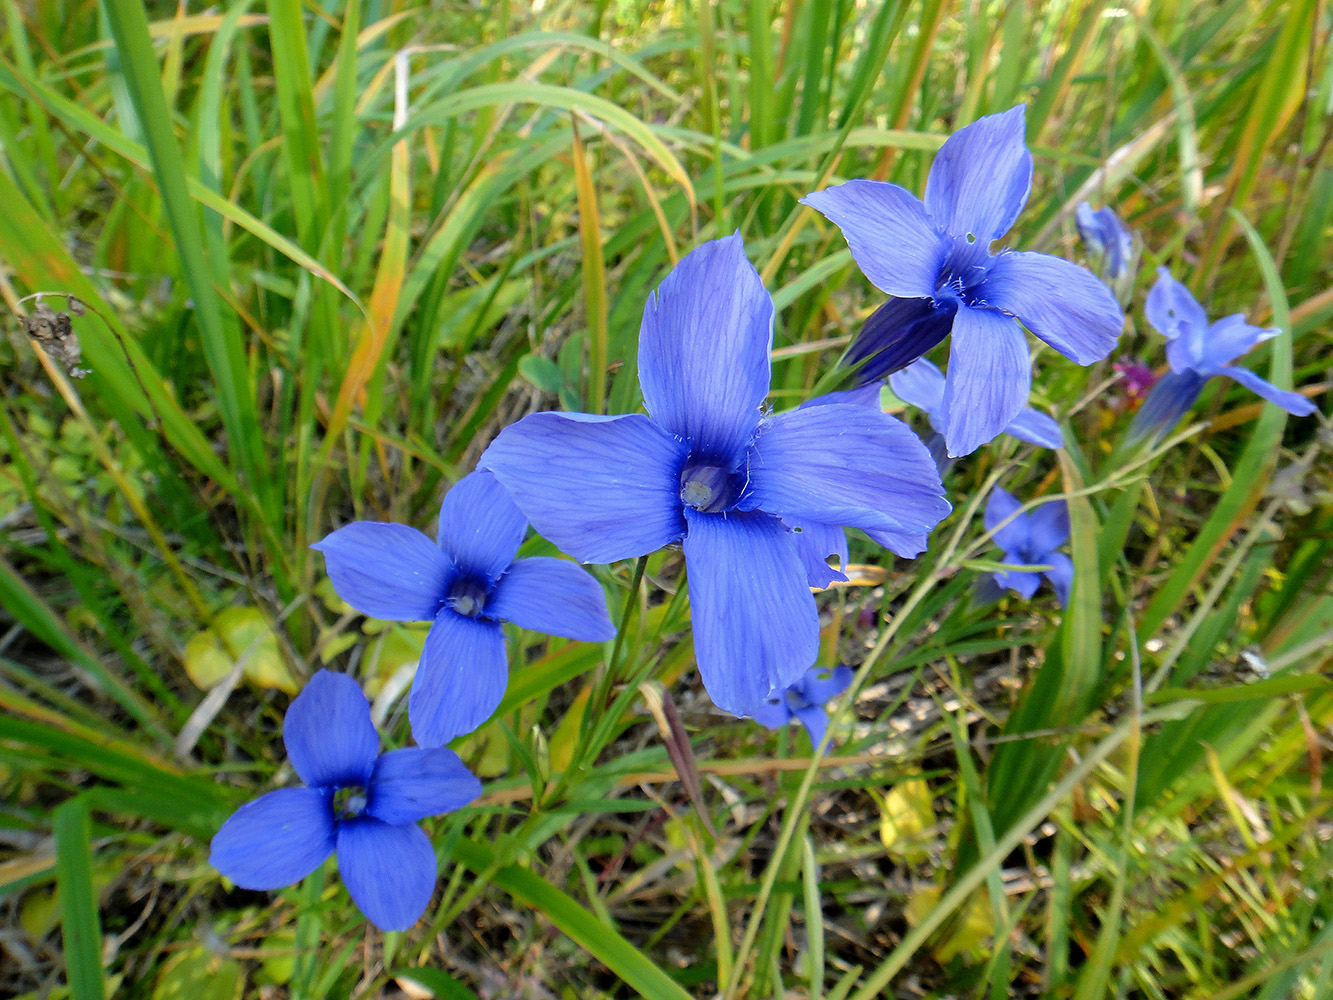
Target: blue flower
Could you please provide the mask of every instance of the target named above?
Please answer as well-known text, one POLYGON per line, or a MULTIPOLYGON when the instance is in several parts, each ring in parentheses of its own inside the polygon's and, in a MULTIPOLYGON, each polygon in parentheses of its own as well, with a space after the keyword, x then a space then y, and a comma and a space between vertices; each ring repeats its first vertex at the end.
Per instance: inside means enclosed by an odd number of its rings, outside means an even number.
POLYGON ((754 714, 755 720, 770 730, 785 727, 792 718, 797 718, 806 730, 813 747, 818 747, 823 740, 828 724, 827 703, 847 689, 855 675, 850 668, 840 665, 826 674, 821 668, 813 667, 779 695, 766 701, 754 714))
POLYGON ((1281 330, 1260 328, 1247 323, 1242 313, 1233 314, 1210 324, 1204 310, 1185 286, 1173 278, 1166 267, 1158 267, 1158 280, 1147 296, 1144 310, 1150 324, 1167 338, 1167 355, 1170 371, 1157 382, 1136 414, 1130 433, 1131 440, 1168 431, 1194 405, 1209 377, 1227 376, 1293 415, 1305 416, 1315 412, 1315 405, 1298 393, 1282 390, 1245 368, 1230 363, 1259 343, 1277 336, 1281 330))
POLYGON ((567 561, 549 557, 514 559, 529 524, 502 486, 489 473, 475 472, 461 479, 445 497, 440 510, 438 545, 413 527, 391 523, 355 522, 338 529, 311 547, 324 553, 329 576, 339 596, 360 612, 379 619, 432 622, 408 703, 413 737, 423 746, 437 746, 477 728, 493 714, 507 689, 508 667, 502 622, 509 621, 525 629, 586 641, 607 641, 615 635, 600 585, 586 571, 567 561))
POLYGON ((241 807, 221 827, 211 843, 210 864, 242 889, 271 890, 294 884, 313 872, 336 850, 342 877, 356 906, 382 930, 402 930, 414 924, 428 905, 436 880, 436 857, 428 837, 416 824, 421 819, 462 808, 482 793, 480 783, 449 748, 406 748, 381 754, 368 703, 355 679, 321 669, 289 705, 282 734, 291 763, 306 787, 275 790, 241 807))
POLYGON ((1118 338, 1124 318, 1112 292, 1088 270, 1053 256, 1003 249, 993 253, 990 245, 1008 231, 1026 202, 1031 186, 1032 158, 1024 143, 1024 107, 1020 105, 1002 114, 985 117, 953 134, 943 145, 930 170, 923 202, 897 184, 857 179, 801 199, 840 227, 861 270, 876 288, 898 298, 872 317, 848 356, 860 360, 887 350, 888 359, 866 369, 878 377, 905 366, 953 332, 943 405, 950 415, 945 436, 950 458, 967 454, 1001 433, 1026 405, 1030 386, 1030 355, 1022 326, 1067 357, 1084 366, 1107 356, 1118 338))
POLYGON ((793 684, 816 658, 818 615, 792 528, 808 523, 925 535, 951 510, 928 452, 906 425, 873 407, 837 401, 764 417, 760 408, 769 389, 773 304, 736 235, 704 244, 682 259, 647 303, 640 334, 638 369, 648 416, 537 412, 504 429, 478 462, 500 480, 538 531, 581 562, 606 562, 639 556, 681 539, 687 566, 697 665, 714 703, 734 715, 751 715, 771 694, 793 684))
POLYGON ((1109 206, 1094 211, 1086 200, 1077 205, 1075 219, 1080 235, 1087 246, 1089 257, 1093 262, 1094 268, 1113 289, 1122 303, 1127 301, 1132 291, 1141 252, 1141 242, 1109 206))
MULTIPOLYGON (((931 427, 939 434, 946 434, 948 414, 943 405, 947 377, 929 360, 922 358, 889 376, 890 387, 900 399, 925 411, 931 427)), ((1004 428, 1004 432, 1029 443, 1048 448, 1060 448, 1064 444, 1060 426, 1049 416, 1027 406, 1004 428)))
POLYGON ((1041 576, 1045 576, 1052 584, 1062 607, 1067 603, 1073 576, 1073 565, 1070 558, 1056 550, 1070 539, 1070 527, 1067 505, 1063 500, 1046 503, 1030 512, 1020 513, 1002 528, 998 526, 1023 506, 1016 498, 1001 488, 995 486, 988 500, 983 520, 988 531, 992 531, 994 540, 1004 551, 1003 562, 1014 566, 1046 567, 1042 569, 998 571, 993 576, 994 582, 1002 588, 1012 589, 1026 599, 1031 599, 1040 585, 1041 576))

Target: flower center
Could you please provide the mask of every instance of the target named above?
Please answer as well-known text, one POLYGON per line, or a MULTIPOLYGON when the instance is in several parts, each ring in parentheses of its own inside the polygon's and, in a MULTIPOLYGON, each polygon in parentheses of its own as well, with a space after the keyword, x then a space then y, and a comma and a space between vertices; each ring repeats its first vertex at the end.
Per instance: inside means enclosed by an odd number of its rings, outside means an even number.
POLYGON ((477 618, 483 614, 489 591, 486 586, 468 577, 460 577, 452 586, 446 602, 453 611, 466 617, 477 618))
POLYGON ((812 707, 812 705, 801 692, 793 688, 786 691, 785 698, 787 706, 793 713, 802 709, 812 707))
POLYGON ((948 251, 938 273, 936 289, 936 299, 957 299, 970 306, 985 305, 983 287, 993 258, 986 243, 971 237, 953 237, 948 251))
POLYGON ((333 806, 335 817, 339 819, 351 819, 360 816, 365 810, 367 803, 366 790, 360 786, 347 786, 339 788, 335 791, 333 806))
POLYGON ((714 464, 708 459, 698 461, 691 459, 682 470, 680 477, 680 498, 684 504, 704 513, 717 513, 732 508, 739 497, 744 484, 738 476, 725 467, 714 464))

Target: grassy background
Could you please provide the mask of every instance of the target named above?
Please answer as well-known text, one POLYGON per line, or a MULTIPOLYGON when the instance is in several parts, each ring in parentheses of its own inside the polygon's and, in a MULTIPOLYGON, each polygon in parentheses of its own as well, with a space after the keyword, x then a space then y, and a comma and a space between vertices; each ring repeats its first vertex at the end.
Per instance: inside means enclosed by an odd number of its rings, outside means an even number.
POLYGON ((1246 360, 1277 382, 1326 385, 1333 309, 1333 80, 1327 7, 1316 3, 889 2, 497 3, 168 3, 0 0, 0 293, 17 318, 54 290, 87 304, 73 322, 90 375, 77 380, 28 344, 15 318, 0 346, 0 707, 0 992, 37 996, 227 997, 774 996, 1324 997, 1333 993, 1328 663, 1333 632, 1333 444, 1322 417, 1296 421, 1220 379, 1170 444, 1127 462, 1109 456, 1130 421, 1110 361, 1126 355, 1163 365, 1162 341, 1140 319, 1151 267, 1168 263, 1216 316, 1237 311, 1289 331, 1246 360), (632 564, 597 570, 631 615, 621 651, 513 634, 511 692, 494 720, 458 748, 488 784, 477 806, 428 823, 444 863, 437 900, 412 931, 381 936, 362 921, 329 867, 297 887, 271 895, 229 889, 206 864, 208 838, 236 804, 291 778, 278 736, 289 693, 323 663, 366 681, 394 744, 408 740, 402 689, 423 640, 420 628, 366 621, 335 600, 308 545, 348 518, 396 519, 431 531, 440 497, 505 423, 541 407, 626 412, 638 407, 635 341, 645 294, 699 241, 739 230, 778 303, 774 404, 800 402, 878 301, 832 228, 795 199, 836 179, 878 176, 920 191, 934 150, 954 127, 1025 100, 1037 177, 1011 245, 1078 257, 1071 213, 1080 199, 1112 204, 1145 237, 1145 263, 1120 351, 1087 370, 1040 351, 1033 398, 1065 423, 1069 448, 1053 454, 1003 439, 958 464, 947 479, 957 510, 914 563, 854 541, 855 585, 824 593, 822 660, 859 668, 829 755, 713 711, 694 676, 679 552, 653 555, 638 587, 632 564), (997 480, 1018 495, 1069 494, 1079 583, 1063 615, 1050 596, 977 608, 970 598, 979 567, 998 557, 980 525, 979 502, 997 480), (663 744, 684 727, 694 760, 674 765, 663 744))

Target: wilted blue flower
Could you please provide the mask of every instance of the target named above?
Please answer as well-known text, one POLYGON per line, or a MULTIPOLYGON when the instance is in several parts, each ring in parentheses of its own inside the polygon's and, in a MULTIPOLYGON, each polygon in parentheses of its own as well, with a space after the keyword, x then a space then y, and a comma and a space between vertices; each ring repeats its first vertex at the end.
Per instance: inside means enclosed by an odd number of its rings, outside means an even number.
MULTIPOLYGON (((948 414, 943 405, 946 382, 946 376, 929 360, 922 358, 889 376, 890 387, 900 399, 925 411, 931 427, 941 435, 947 432, 948 414)), ((1030 407, 1026 407, 1004 428, 1004 432, 1026 442, 1048 448, 1060 448, 1064 444, 1060 426, 1049 416, 1030 407)))
POLYGON ((994 532, 994 540, 1004 550, 1003 563, 1019 566, 1046 567, 1040 570, 1008 570, 996 572, 992 577, 1000 587, 1014 590, 1026 599, 1032 598, 1039 586, 1043 575, 1052 583, 1062 607, 1067 603, 1073 576, 1073 564, 1069 557, 1056 550, 1070 539, 1070 526, 1067 505, 1063 500, 1046 503, 1030 512, 1021 513, 1002 527, 996 528, 1023 505, 1016 498, 1001 488, 995 486, 988 500, 983 520, 987 529, 994 532))
POLYGON ((874 407, 842 402, 808 406, 767 418, 760 409, 769 388, 773 303, 735 235, 704 244, 682 259, 647 302, 640 335, 638 370, 648 416, 536 413, 503 430, 478 463, 501 481, 539 532, 581 561, 604 562, 639 556, 682 538, 688 573, 697 663, 705 685, 717 706, 736 715, 750 715, 774 692, 792 685, 816 658, 819 619, 792 528, 811 523, 924 535, 950 510, 929 453, 907 426, 874 407))
POLYGON ((481 794, 481 784, 449 748, 406 748, 378 754, 379 739, 370 717, 370 706, 355 679, 321 669, 289 705, 282 734, 291 763, 306 787, 275 790, 241 807, 222 826, 211 842, 210 864, 242 889, 269 890, 292 885, 314 871, 336 850, 343 880, 356 906, 382 930, 402 930, 417 922, 430 900, 436 879, 436 856, 428 838, 416 824, 420 819, 460 809, 481 794))
POLYGON ((930 170, 923 202, 897 184, 858 179, 802 198, 840 227, 861 270, 878 289, 898 298, 873 315, 849 355, 852 360, 888 351, 888 360, 865 369, 881 376, 905 366, 948 334, 953 333, 944 400, 950 418, 945 435, 949 457, 964 456, 1001 433, 1026 405, 1030 387, 1030 355, 1022 325, 1074 362, 1087 365, 1108 355, 1119 335, 1123 318, 1113 293, 1088 270, 1053 256, 1003 249, 992 254, 991 244, 1009 230, 1029 197, 1033 160, 1024 143, 1024 106, 984 118, 954 133, 943 145, 930 170))
POLYGON ((378 522, 354 522, 338 529, 311 547, 324 553, 331 582, 341 598, 364 615, 391 621, 432 621, 408 703, 414 739, 424 746, 437 746, 477 728, 493 714, 507 689, 508 667, 502 622, 509 621, 525 629, 586 641, 606 641, 614 636, 602 589, 595 579, 572 562, 549 557, 514 559, 529 524, 505 490, 489 473, 475 472, 461 479, 445 496, 440 511, 438 544, 410 526, 378 522))
POLYGON ((1125 303, 1132 291, 1141 252, 1141 243, 1109 205, 1094 211, 1086 200, 1077 205, 1075 219, 1080 235, 1087 246, 1088 254, 1094 269, 1114 290, 1120 302, 1125 303))
POLYGON ((847 689, 855 674, 847 666, 839 665, 829 672, 817 667, 811 668, 790 687, 764 703, 754 713, 755 720, 771 730, 786 726, 792 718, 797 718, 806 730, 813 747, 819 747, 828 727, 827 703, 847 689))
POLYGON ((1229 363, 1261 342, 1277 336, 1281 331, 1248 325, 1242 313, 1233 314, 1210 324, 1202 307, 1184 285, 1174 279, 1166 267, 1158 267, 1158 280, 1147 297, 1144 311, 1150 324, 1167 338, 1167 357, 1171 371, 1157 382, 1136 415, 1130 431, 1132 440, 1169 430, 1193 406, 1209 377, 1227 376, 1293 415, 1306 416, 1316 411, 1314 405, 1302 395, 1278 388, 1249 370, 1229 363))

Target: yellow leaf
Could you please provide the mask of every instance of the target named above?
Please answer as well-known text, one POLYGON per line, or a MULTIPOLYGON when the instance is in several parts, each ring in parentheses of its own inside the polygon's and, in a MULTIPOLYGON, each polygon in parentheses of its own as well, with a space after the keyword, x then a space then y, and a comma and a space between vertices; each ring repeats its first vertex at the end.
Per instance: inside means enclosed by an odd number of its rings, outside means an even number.
MULTIPOLYGON (((989 956, 994 929, 992 920, 993 916, 986 888, 979 888, 933 938, 932 954, 942 965, 962 954, 975 962, 983 961, 989 956)), ((942 892, 940 886, 928 885, 913 892, 904 909, 904 917, 913 927, 923 921, 938 903, 942 892)))
POLYGON ((211 628, 198 633, 187 642, 184 658, 187 674, 196 685, 206 690, 217 684, 230 673, 238 659, 243 663, 243 677, 250 683, 261 688, 276 688, 290 694, 298 693, 299 687, 282 657, 277 638, 260 611, 254 607, 226 608, 217 616, 211 628))
POLYGON ((405 626, 394 622, 392 627, 383 632, 371 645, 367 652, 363 668, 367 696, 375 698, 387 680, 406 664, 420 660, 430 625, 405 626))
POLYGON ((549 741, 550 753, 550 765, 553 773, 563 773, 570 765, 592 690, 590 685, 584 687, 576 696, 549 741))
POLYGON ((880 801, 881 812, 880 831, 881 839, 888 851, 906 861, 914 863, 925 860, 929 856, 930 830, 937 824, 930 789, 926 782, 919 777, 906 779, 895 784, 880 801))

